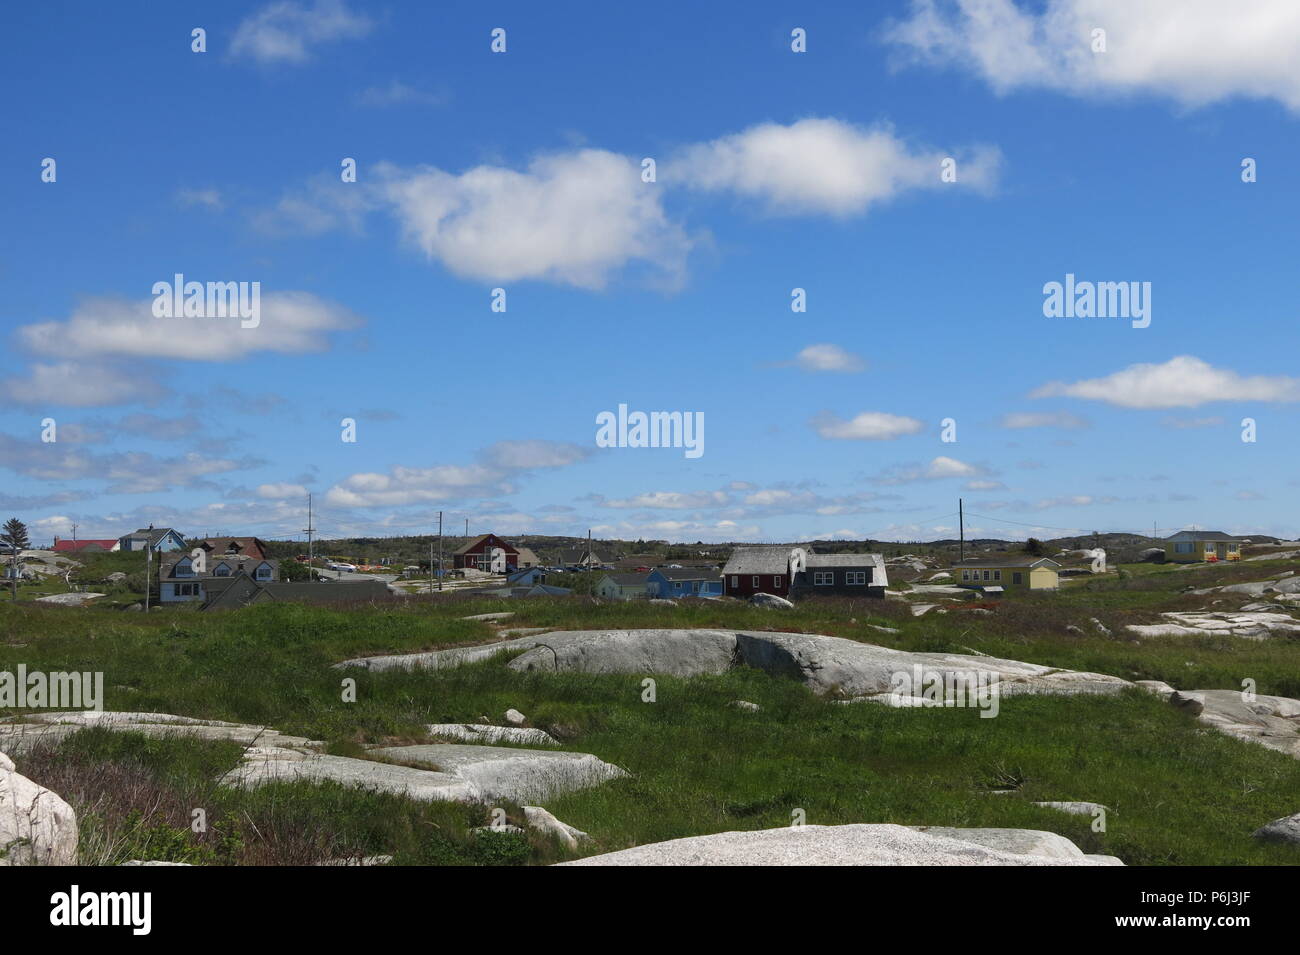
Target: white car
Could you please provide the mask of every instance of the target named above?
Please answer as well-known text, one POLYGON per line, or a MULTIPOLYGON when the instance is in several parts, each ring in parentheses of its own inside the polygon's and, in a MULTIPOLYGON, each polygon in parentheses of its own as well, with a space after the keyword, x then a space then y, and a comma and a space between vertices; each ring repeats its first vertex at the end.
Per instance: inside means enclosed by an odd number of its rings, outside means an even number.
POLYGON ((356 572, 358 568, 354 565, 348 563, 334 562, 327 565, 327 569, 328 569, 338 572, 356 572))

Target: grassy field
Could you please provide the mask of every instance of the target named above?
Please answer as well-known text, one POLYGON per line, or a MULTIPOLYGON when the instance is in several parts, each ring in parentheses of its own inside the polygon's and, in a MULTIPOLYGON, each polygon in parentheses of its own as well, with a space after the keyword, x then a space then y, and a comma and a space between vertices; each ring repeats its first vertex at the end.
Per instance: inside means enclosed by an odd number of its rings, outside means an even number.
MULTIPOLYGON (((629 771, 632 777, 548 802, 555 815, 593 835, 592 852, 708 832, 787 825, 797 809, 812 823, 878 822, 1051 829, 1091 851, 1117 855, 1130 864, 1296 864, 1300 852, 1255 843, 1249 833, 1264 823, 1299 810, 1300 761, 1208 731, 1188 716, 1137 690, 1119 698, 1008 697, 995 720, 964 709, 894 710, 872 705, 836 706, 791 681, 747 669, 687 680, 659 677, 656 703, 641 702, 641 675, 518 674, 498 660, 432 673, 349 671, 358 681, 358 700, 344 704, 334 661, 357 655, 464 645, 492 638, 491 626, 459 617, 504 608, 502 601, 459 597, 405 601, 383 608, 267 605, 219 614, 163 611, 147 615, 103 609, 0 604, 0 669, 103 670, 107 709, 163 712, 260 724, 325 741, 332 753, 358 755, 361 743, 420 740, 426 723, 496 721, 511 706, 562 738, 566 749, 592 753, 629 771), (1092 833, 1090 820, 1032 806, 1034 800, 1089 800, 1108 805, 1107 832, 1092 833), (727 706, 735 698, 759 703, 758 713, 727 706)), ((410 864, 537 864, 561 858, 563 849, 539 837, 469 832, 489 821, 490 807, 424 804, 327 786, 284 784, 244 793, 214 786, 213 779, 239 762, 239 747, 87 731, 16 760, 20 770, 72 801, 84 821, 83 858, 91 863, 150 857, 211 863, 294 864, 383 852, 410 864), (207 811, 208 832, 194 835, 188 827, 195 806, 207 811)), ((1169 638, 1135 641, 1123 625, 1150 622, 1164 609, 1233 609, 1249 599, 1236 595, 1190 596, 1185 589, 1270 576, 1287 565, 1262 562, 1185 570, 1145 565, 1052 594, 1008 596, 990 616, 955 611, 913 618, 904 601, 814 600, 782 613, 722 601, 659 607, 638 603, 596 605, 579 599, 519 601, 509 625, 569 628, 694 627, 797 630, 916 650, 981 653, 1192 688, 1237 688, 1251 677, 1261 693, 1300 697, 1300 643, 1283 639, 1169 638)))

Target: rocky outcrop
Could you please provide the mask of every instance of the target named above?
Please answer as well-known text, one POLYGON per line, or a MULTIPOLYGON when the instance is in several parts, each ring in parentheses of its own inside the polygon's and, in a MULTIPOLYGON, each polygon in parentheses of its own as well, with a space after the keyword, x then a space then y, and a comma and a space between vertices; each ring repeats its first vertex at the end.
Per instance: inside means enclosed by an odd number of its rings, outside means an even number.
POLYGON ((1300 813, 1275 820, 1258 829, 1253 833, 1253 837, 1262 841, 1266 842, 1300 846, 1300 813))
POLYGON ((77 860, 78 840, 78 826, 75 812, 61 797, 17 772, 14 763, 6 754, 0 752, 0 866, 47 865, 75 865, 77 860))
POLYGON ((1068 840, 1051 833, 1026 830, 915 828, 889 824, 857 824, 833 826, 810 825, 746 832, 727 832, 656 843, 561 864, 591 866, 834 866, 857 865, 912 866, 1082 866, 1123 865, 1117 858, 1086 855, 1068 840))
POLYGON ((571 850, 576 850, 582 842, 588 841, 591 837, 586 833, 562 822, 544 808, 533 806, 522 806, 527 827, 556 839, 571 850))
POLYGON ((558 745, 559 741, 543 730, 513 726, 505 727, 488 724, 432 724, 425 727, 430 736, 442 737, 477 744, 490 744, 504 743, 524 745, 558 745))
POLYGON ((792 602, 779 596, 765 593, 758 593, 751 596, 749 599, 750 604, 768 609, 793 609, 794 605, 792 602))
POLYGON ((1182 636, 1228 636, 1259 640, 1278 635, 1290 635, 1300 633, 1300 621, 1288 614, 1271 612, 1173 612, 1160 614, 1166 623, 1147 625, 1128 625, 1126 629, 1143 637, 1182 636))
POLYGON ((169 714, 124 712, 69 711, 29 713, 18 719, 0 720, 0 745, 12 752, 25 752, 38 743, 58 744, 67 736, 84 728, 95 727, 136 732, 153 737, 190 737, 199 739, 232 741, 246 746, 281 747, 311 747, 319 744, 305 738, 283 734, 269 727, 191 718, 169 714))
POLYGON ((686 677, 702 674, 721 674, 732 667, 736 648, 736 635, 733 631, 713 630, 651 630, 607 631, 564 631, 548 634, 538 645, 512 660, 507 666, 519 672, 546 671, 597 673, 658 673, 686 677))
POLYGON ((1300 759, 1300 700, 1256 694, 1248 701, 1239 690, 1196 690, 1179 692, 1175 697, 1183 697, 1193 705, 1200 704, 1200 711, 1196 715, 1199 721, 1235 738, 1259 744, 1300 759))

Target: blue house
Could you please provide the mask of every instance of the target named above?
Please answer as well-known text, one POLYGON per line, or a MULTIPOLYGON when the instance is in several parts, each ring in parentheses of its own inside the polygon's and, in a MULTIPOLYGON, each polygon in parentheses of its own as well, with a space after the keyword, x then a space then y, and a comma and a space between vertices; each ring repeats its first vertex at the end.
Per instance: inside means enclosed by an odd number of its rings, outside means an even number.
POLYGON ((171 528, 155 528, 151 525, 147 528, 142 528, 132 533, 119 538, 119 549, 123 551, 142 551, 148 548, 156 552, 170 552, 184 549, 186 545, 183 536, 171 528))
POLYGON ((723 581, 720 573, 700 568, 656 568, 649 573, 647 582, 653 595, 661 598, 723 596, 723 581))
POLYGON ((519 570, 508 573, 506 579, 508 586, 515 587, 530 587, 544 583, 547 575, 541 568, 533 567, 519 570))

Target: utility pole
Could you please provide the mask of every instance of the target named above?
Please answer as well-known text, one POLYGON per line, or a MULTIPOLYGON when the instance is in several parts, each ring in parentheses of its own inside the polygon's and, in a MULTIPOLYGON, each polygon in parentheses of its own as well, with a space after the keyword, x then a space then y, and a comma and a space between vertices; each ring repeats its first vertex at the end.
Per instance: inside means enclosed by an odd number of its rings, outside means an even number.
POLYGON ((152 546, 147 536, 146 539, 146 583, 144 599, 144 609, 147 613, 150 608, 150 594, 152 583, 152 569, 151 565, 152 551, 152 546))
POLYGON ((439 591, 443 591, 443 576, 441 572, 442 568, 443 552, 443 512, 439 511, 438 553, 438 567, 439 571, 438 578, 438 587, 439 591))
POLYGON ((72 531, 72 539, 75 543, 77 540, 77 532, 78 524, 74 523, 71 525, 72 531))
POLYGON ((308 540, 309 558, 308 562, 309 580, 315 580, 313 567, 314 555, 314 544, 313 540, 314 528, 312 525, 312 496, 309 492, 308 501, 308 526, 303 530, 307 534, 308 540))
POLYGON ((964 561, 964 501, 959 497, 959 562, 964 561))

